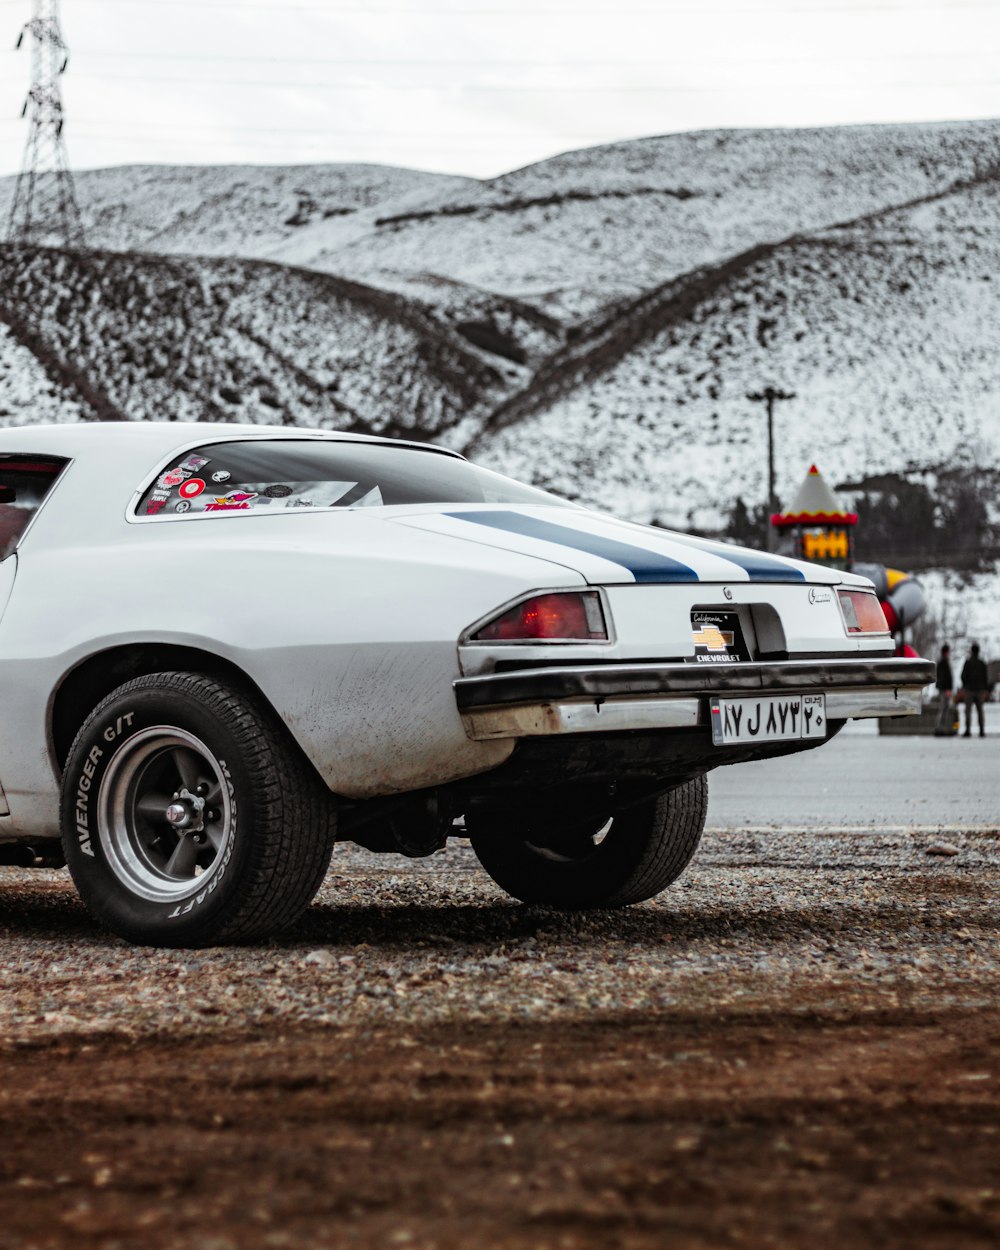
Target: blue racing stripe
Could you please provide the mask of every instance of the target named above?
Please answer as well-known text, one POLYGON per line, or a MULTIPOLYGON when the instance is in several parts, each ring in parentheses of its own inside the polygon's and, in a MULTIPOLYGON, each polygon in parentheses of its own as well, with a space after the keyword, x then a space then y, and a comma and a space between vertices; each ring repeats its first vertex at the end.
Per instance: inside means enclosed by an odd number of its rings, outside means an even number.
POLYGON ((706 542, 687 535, 678 535, 671 533, 670 541, 716 556, 734 564, 748 573, 751 582, 800 582, 805 580, 805 575, 798 569, 785 564, 765 554, 739 547, 730 548, 725 544, 706 542))
POLYGON ((445 514, 453 518, 513 533, 579 550, 623 566, 632 574, 637 583, 700 582, 694 569, 679 561, 636 546, 547 521, 528 515, 507 511, 455 512, 445 514))

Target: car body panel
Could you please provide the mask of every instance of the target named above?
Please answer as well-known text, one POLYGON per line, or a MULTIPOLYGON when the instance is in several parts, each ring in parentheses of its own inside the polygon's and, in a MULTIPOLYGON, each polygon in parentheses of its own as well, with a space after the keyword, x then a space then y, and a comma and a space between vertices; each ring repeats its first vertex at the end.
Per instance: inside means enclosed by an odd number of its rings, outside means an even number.
POLYGON ((577 569, 594 585, 641 583, 666 585, 741 582, 870 586, 866 579, 827 567, 625 521, 581 508, 556 512, 541 506, 468 505, 443 507, 400 520, 405 524, 438 533, 457 535, 492 548, 521 551, 577 569))
POLYGON ((465 735, 450 687, 457 673, 456 639, 468 622, 530 584, 580 585, 579 575, 516 553, 497 553, 487 569, 468 543, 427 536, 418 566, 400 545, 397 531, 374 509, 355 512, 291 515, 256 525, 239 517, 211 518, 198 531, 190 526, 124 527, 118 541, 101 548, 101 570, 92 570, 91 592, 81 574, 95 559, 91 544, 78 540, 26 552, 16 597, 0 622, 0 681, 10 713, 0 728, 0 755, 4 759, 8 800, 19 832, 51 828, 54 808, 43 799, 52 792, 54 762, 44 750, 46 705, 37 691, 56 688, 77 665, 95 654, 129 643, 153 642, 201 649, 229 661, 248 675, 276 709, 332 791, 354 798, 419 788, 493 767, 513 745, 481 747, 465 735), (386 610, 386 587, 392 587, 394 610, 386 610))

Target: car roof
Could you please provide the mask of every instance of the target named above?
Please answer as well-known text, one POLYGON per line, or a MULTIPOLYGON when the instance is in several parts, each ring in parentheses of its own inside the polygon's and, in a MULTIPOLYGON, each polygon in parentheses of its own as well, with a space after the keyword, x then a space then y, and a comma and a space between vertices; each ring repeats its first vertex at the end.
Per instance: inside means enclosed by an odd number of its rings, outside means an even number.
POLYGON ((142 454, 154 457, 166 457, 173 448, 186 448, 209 442, 274 438, 334 441, 353 441, 409 447, 454 456, 460 454, 434 444, 352 433, 295 427, 232 423, 197 422, 97 421, 41 425, 19 425, 0 429, 0 454, 11 452, 59 455, 68 458, 114 455, 127 449, 141 450, 142 454))

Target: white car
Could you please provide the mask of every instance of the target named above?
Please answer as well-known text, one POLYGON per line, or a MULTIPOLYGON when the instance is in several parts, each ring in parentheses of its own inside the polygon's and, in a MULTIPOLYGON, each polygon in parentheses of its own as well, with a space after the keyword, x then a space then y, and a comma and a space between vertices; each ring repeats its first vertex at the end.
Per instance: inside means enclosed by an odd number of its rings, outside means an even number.
POLYGON ((705 773, 722 764, 803 750, 828 740, 848 718, 915 713, 934 668, 924 660, 897 659, 870 582, 826 568, 616 520, 488 472, 441 448, 332 433, 217 424, 107 423, 0 430, 0 863, 68 866, 93 916, 119 934, 143 943, 184 946, 259 938, 294 920, 317 891, 338 838, 375 850, 423 856, 465 833, 487 872, 514 897, 561 907, 617 906, 655 896, 681 872, 696 849, 707 807, 705 773))

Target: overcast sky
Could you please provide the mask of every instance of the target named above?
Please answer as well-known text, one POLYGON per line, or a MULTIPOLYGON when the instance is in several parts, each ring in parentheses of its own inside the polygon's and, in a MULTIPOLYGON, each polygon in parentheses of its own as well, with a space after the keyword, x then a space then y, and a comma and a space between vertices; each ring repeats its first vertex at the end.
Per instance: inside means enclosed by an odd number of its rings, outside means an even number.
MULTIPOLYGON (((136 163, 279 163, 368 161, 488 177, 564 150, 623 138, 713 127, 792 126, 1000 117, 1000 0, 610 0, 190 0, 61 0, 62 32, 72 52, 62 83, 69 157, 76 168, 136 163)), ((0 0, 0 175, 18 172, 27 125, 18 118, 30 78, 29 44, 13 52, 19 28, 33 14, 32 0, 0 0)))

